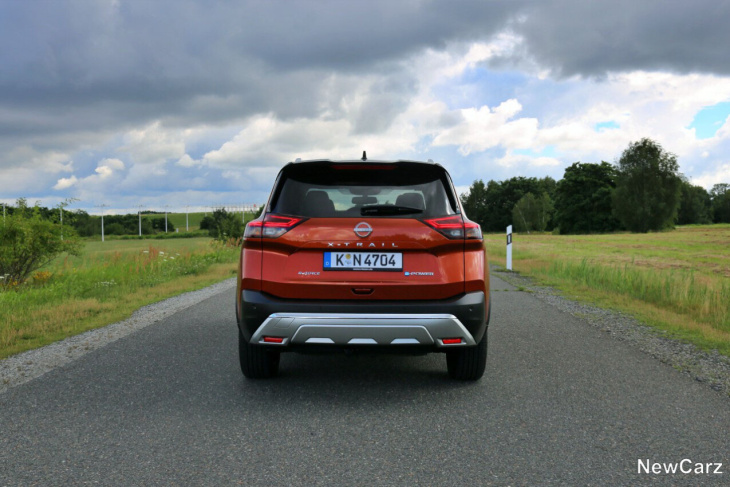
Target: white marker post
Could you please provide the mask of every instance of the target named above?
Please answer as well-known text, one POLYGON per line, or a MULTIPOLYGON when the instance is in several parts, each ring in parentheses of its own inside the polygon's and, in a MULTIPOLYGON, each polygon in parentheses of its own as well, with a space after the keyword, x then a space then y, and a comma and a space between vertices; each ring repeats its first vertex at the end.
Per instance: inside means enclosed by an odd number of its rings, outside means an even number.
POLYGON ((512 225, 507 226, 507 238, 506 243, 507 241, 506 254, 506 266, 507 270, 512 270, 512 225))

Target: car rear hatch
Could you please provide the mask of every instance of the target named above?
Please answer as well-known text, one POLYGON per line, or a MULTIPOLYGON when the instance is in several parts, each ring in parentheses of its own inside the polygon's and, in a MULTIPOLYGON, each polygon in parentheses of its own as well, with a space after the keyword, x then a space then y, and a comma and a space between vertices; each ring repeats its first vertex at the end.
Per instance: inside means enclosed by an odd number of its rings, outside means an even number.
POLYGON ((434 164, 408 162, 386 163, 338 163, 319 161, 287 165, 282 171, 265 214, 247 227, 247 239, 262 235, 262 271, 261 290, 277 297, 293 299, 352 300, 428 300, 449 298, 464 293, 464 247, 466 234, 482 236, 478 226, 462 218, 451 181, 443 168, 434 164))

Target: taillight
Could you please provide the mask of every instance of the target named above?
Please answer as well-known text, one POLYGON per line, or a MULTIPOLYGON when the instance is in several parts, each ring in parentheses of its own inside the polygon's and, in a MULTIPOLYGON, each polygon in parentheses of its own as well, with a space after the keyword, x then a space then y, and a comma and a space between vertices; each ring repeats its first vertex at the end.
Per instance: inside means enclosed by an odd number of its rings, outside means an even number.
POLYGON ((483 240, 483 235, 479 224, 476 223, 469 220, 464 220, 465 239, 472 239, 483 240))
POLYGON ((475 239, 482 240, 483 236, 480 227, 477 223, 464 219, 459 215, 422 220, 427 224, 443 235, 450 239, 475 239))
POLYGON ((306 221, 306 218, 301 218, 284 216, 271 214, 267 214, 263 220, 255 220, 248 223, 244 233, 244 238, 275 238, 279 237, 296 226, 306 221))

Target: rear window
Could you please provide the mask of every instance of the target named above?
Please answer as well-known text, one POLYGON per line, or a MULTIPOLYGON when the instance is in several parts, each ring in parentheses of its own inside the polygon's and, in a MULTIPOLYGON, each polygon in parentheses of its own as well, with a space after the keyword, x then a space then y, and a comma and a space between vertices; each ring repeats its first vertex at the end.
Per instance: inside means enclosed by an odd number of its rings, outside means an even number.
POLYGON ((361 164, 329 163, 308 163, 289 166, 283 172, 269 211, 279 214, 307 217, 392 217, 415 218, 446 216, 455 214, 459 211, 449 181, 443 168, 434 165, 413 163, 361 164))

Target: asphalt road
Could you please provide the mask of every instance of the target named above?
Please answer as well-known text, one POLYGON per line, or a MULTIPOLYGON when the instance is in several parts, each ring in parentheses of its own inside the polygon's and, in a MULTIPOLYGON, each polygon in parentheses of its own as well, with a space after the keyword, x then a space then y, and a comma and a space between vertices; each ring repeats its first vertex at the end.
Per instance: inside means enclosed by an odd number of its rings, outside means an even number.
POLYGON ((0 395, 0 485, 582 485, 730 485, 730 400, 621 342, 493 277, 494 300, 486 377, 474 384, 449 381, 443 355, 436 354, 420 357, 378 356, 283 356, 280 378, 269 381, 244 381, 238 367, 232 291, 225 292, 0 395), (697 469, 696 463, 722 463, 722 474, 638 474, 638 460, 656 463, 685 462, 682 467, 697 469))

